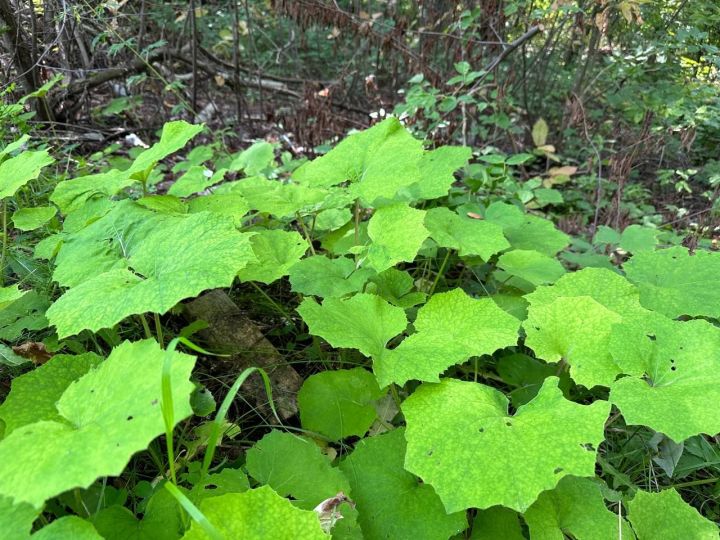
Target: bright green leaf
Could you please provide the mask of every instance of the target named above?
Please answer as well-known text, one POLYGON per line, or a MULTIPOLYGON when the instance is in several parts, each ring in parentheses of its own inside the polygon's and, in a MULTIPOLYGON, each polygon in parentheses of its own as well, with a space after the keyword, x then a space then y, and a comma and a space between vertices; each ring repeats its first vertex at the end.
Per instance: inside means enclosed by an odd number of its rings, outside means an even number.
POLYGON ((428 230, 431 237, 441 246, 457 250, 460 256, 466 256, 477 255, 486 260, 511 246, 504 237, 501 226, 482 220, 464 218, 444 207, 432 208, 427 212, 424 223, 428 230))
MULTIPOLYGON (((607 509, 599 483, 593 479, 567 476, 560 481, 555 489, 541 493, 537 501, 525 512, 524 516, 529 528, 530 536, 533 540, 561 540, 569 536, 579 540, 605 540, 618 537, 619 522, 617 514, 607 509)), ((632 540, 636 537, 625 520, 621 520, 622 538, 632 540)))
POLYGON ((322 255, 314 255, 305 258, 291 266, 288 271, 290 283, 293 291, 306 295, 311 295, 321 297, 341 297, 361 290, 369 278, 375 272, 366 268, 357 268, 353 260, 346 257, 340 257, 331 259, 322 255))
POLYGON ((520 522, 518 513, 511 509, 500 506, 495 506, 484 510, 478 510, 473 525, 470 540, 525 540, 520 522))
POLYGON ((0 287, 0 310, 3 310, 14 303, 28 293, 28 291, 21 291, 17 285, 11 285, 13 286, 0 287))
POLYGON ((8 497, 0 495, 0 529, 7 538, 15 540, 25 540, 29 539, 32 526, 40 511, 29 504, 15 501, 8 497))
POLYGON ((34 230, 45 224, 54 217, 57 211, 55 207, 49 206, 51 207, 43 207, 23 208, 14 212, 12 216, 12 220, 15 228, 24 231, 34 230))
POLYGON ((273 145, 265 141, 259 141, 254 143, 249 147, 241 152, 236 156, 228 167, 230 171, 237 171, 242 170, 246 176, 253 176, 259 174, 265 169, 272 165, 274 158, 274 150, 273 145))
POLYGON ((638 225, 629 225, 622 233, 619 244, 622 249, 628 252, 635 253, 643 251, 653 251, 658 242, 657 236, 659 232, 655 229, 638 225))
MULTIPOLYGON (((312 509, 324 500, 335 496, 341 491, 350 497, 350 488, 347 480, 338 469, 331 467, 330 459, 324 455, 316 444, 307 439, 292 434, 274 430, 265 436, 248 451, 246 457, 246 466, 250 475, 262 484, 270 486, 281 496, 291 496, 300 508, 312 509)), ((354 419, 349 415, 350 422, 354 419)))
POLYGON ((513 205, 501 202, 497 202, 490 205, 486 211, 485 218, 488 222, 496 224, 502 227, 505 236, 512 246, 517 249, 534 250, 552 256, 566 247, 570 242, 569 236, 555 228, 552 222, 536 216, 525 214, 519 209, 513 205))
MULTIPOLYGON (((290 501, 279 496, 269 487, 266 486, 241 493, 232 493, 205 499, 200 503, 200 510, 205 516, 224 537, 229 539, 258 540, 323 540, 329 538, 322 530, 318 516, 315 512, 300 509, 292 505, 290 501)), ((198 523, 193 522, 182 540, 211 540, 198 523)))
POLYGON ((45 317, 45 313, 50 304, 49 300, 35 291, 29 291, 20 298, 4 308, 0 308, 0 340, 5 340, 12 341, 17 339, 27 330, 40 330, 48 327, 48 322, 45 317))
POLYGON ((112 170, 105 172, 81 177, 61 182, 57 185, 49 200, 56 204, 66 215, 79 209, 90 199, 112 197, 124 189, 134 184, 135 180, 130 179, 127 171, 112 170))
POLYGON ((236 227, 241 227, 244 216, 249 212, 249 205, 241 195, 233 193, 226 194, 211 194, 195 198, 189 201, 188 206, 189 213, 210 212, 219 215, 231 218, 236 227))
POLYGON ((221 186, 214 192, 218 194, 232 193, 241 195, 249 204, 250 209, 274 215, 280 218, 293 217, 298 213, 306 213, 321 205, 328 195, 329 191, 291 183, 283 183, 278 180, 269 180, 262 177, 252 177, 221 186))
POLYGON ((609 386, 621 371, 609 353, 608 345, 613 325, 622 322, 622 317, 588 296, 561 297, 548 304, 537 305, 531 304, 524 327, 526 332, 526 345, 532 349, 538 357, 548 362, 566 361, 570 366, 570 375, 578 383, 590 388, 598 385, 609 386))
MULTIPOLYGON (((239 270, 254 259, 249 240, 250 235, 238 233, 230 220, 208 212, 177 217, 159 223, 140 241, 134 243, 123 261, 132 269, 115 269, 100 274, 70 289, 48 309, 47 316, 51 324, 55 325, 60 338, 88 329, 94 331, 112 326, 128 316, 147 312, 164 313, 181 300, 198 295, 203 290, 230 285, 239 270)), ((68 264, 84 265, 86 261, 73 259, 68 264)))
POLYGON ((14 195, 18 189, 39 176, 41 169, 53 163, 54 159, 49 155, 47 151, 25 151, 18 155, 0 163, 0 200, 14 195))
POLYGON ((117 505, 110 506, 102 509, 92 517, 92 522, 105 540, 175 540, 180 538, 183 527, 183 513, 176 499, 165 489, 158 489, 149 499, 142 519, 137 519, 131 511, 124 507, 117 505))
POLYGON ((640 291, 640 300, 643 306, 672 318, 684 315, 720 318, 720 253, 698 251, 692 256, 685 247, 678 246, 662 250, 636 253, 624 266, 628 278, 637 285, 640 291))
POLYGON ((319 433, 335 441, 351 436, 364 436, 377 417, 375 405, 384 395, 372 374, 360 367, 346 370, 326 371, 307 377, 298 394, 298 404, 303 428, 319 433))
POLYGON ((512 250, 500 256, 497 265, 510 274, 518 277, 534 285, 538 285, 552 283, 559 279, 566 272, 562 265, 554 258, 548 256, 536 251, 530 250, 512 250))
POLYGON ((131 175, 138 173, 144 174, 158 162, 162 159, 184 147, 190 139, 194 137, 203 130, 203 126, 190 124, 182 120, 178 120, 165 123, 159 141, 136 157, 128 172, 131 175))
POLYGON ((434 382, 439 380, 439 375, 449 366, 463 362, 470 357, 493 353, 498 349, 516 344, 520 322, 499 308, 490 298, 476 299, 470 297, 460 288, 434 295, 419 311, 414 326, 416 333, 408 337, 395 349, 385 350, 374 358, 374 369, 380 384, 384 386, 393 382, 400 385, 412 379, 434 382))
POLYGON ((603 439, 604 424, 610 409, 609 403, 598 401, 586 407, 566 400, 558 388, 558 378, 548 378, 535 399, 519 408, 513 416, 508 415, 506 397, 497 390, 480 384, 449 379, 439 384, 424 384, 404 402, 402 409, 406 418, 408 447, 405 462, 406 468, 434 487, 449 512, 472 507, 483 509, 496 505, 501 505, 523 512, 534 502, 542 491, 554 488, 565 475, 594 476, 597 447, 603 439))
POLYGON ((62 417, 56 408, 56 403, 70 384, 84 375, 99 364, 102 359, 93 353, 86 353, 78 356, 66 355, 56 355, 46 363, 33 370, 13 379, 10 393, 0 407, 0 417, 5 423, 5 436, 9 435, 14 430, 22 426, 43 420, 62 421, 62 417))
POLYGON ((358 519, 366 539, 397 538, 414 538, 426 540, 445 540, 467 528, 466 516, 461 512, 447 514, 439 498, 430 486, 420 483, 416 477, 403 468, 406 445, 402 429, 396 429, 385 434, 364 439, 358 443, 354 451, 341 463, 340 467, 350 481, 353 499, 359 512, 358 519))
POLYGON ((292 266, 300 260, 308 249, 307 241, 298 233, 294 231, 272 230, 266 230, 256 233, 250 240, 254 254, 257 260, 250 263, 237 274, 242 281, 257 281, 262 283, 269 284, 288 274, 292 266))
POLYGON ((610 399, 620 410, 628 424, 646 425, 678 442, 701 433, 712 435, 720 433, 720 419, 713 408, 706 404, 720 402, 720 329, 703 320, 683 322, 673 321, 657 316, 614 327, 610 343, 610 350, 619 366, 631 376, 620 379, 612 385, 610 399))
POLYGON ((367 259, 370 266, 378 272, 382 271, 404 261, 408 262, 413 261, 423 243, 430 233, 423 225, 426 212, 415 209, 403 204, 396 204, 378 209, 371 218, 368 225, 368 235, 372 241, 367 253, 367 259))
POLYGON ((708 540, 717 540, 719 535, 718 526, 701 515, 696 509, 685 503, 676 490, 672 489, 666 489, 660 492, 652 493, 638 490, 629 504, 629 519, 640 540, 654 538, 708 540))
MULTIPOLYGON (((77 540, 103 540, 104 537, 100 535, 90 522, 84 520, 79 517, 70 515, 55 520, 31 536, 32 540, 64 540, 68 539, 77 540)), ((124 537, 129 540, 133 537, 124 537)))
POLYGON ((390 339, 403 331, 408 323, 403 309, 391 305, 381 298, 375 295, 361 293, 349 298, 343 299, 330 297, 325 299, 321 305, 311 298, 304 299, 297 310, 307 325, 310 333, 321 337, 337 348, 355 348, 367 356, 379 354, 390 339))
POLYGON ((472 155, 471 148, 459 146, 443 146, 434 150, 425 152, 418 162, 420 177, 419 181, 405 188, 399 190, 400 198, 412 201, 437 199, 446 196, 455 180, 453 172, 465 166, 472 155))
POLYGON ((419 163, 424 154, 421 141, 414 139, 396 118, 391 117, 364 131, 348 136, 327 154, 303 165, 294 172, 293 179, 313 187, 330 187, 346 181, 351 181, 350 191, 354 197, 360 198, 370 207, 379 199, 391 200, 402 189, 413 185, 421 181, 419 163))
POLYGON ((87 487, 100 476, 117 476, 122 472, 133 454, 146 448, 150 441, 165 431, 160 405, 161 395, 160 380, 165 354, 173 354, 171 372, 175 422, 181 421, 192 413, 188 398, 194 385, 188 380, 194 364, 194 358, 180 353, 164 353, 153 340, 146 340, 135 343, 126 342, 114 349, 106 361, 70 385, 55 404, 63 422, 45 420, 18 427, 0 443, 0 493, 39 508, 49 498, 76 487, 87 487))

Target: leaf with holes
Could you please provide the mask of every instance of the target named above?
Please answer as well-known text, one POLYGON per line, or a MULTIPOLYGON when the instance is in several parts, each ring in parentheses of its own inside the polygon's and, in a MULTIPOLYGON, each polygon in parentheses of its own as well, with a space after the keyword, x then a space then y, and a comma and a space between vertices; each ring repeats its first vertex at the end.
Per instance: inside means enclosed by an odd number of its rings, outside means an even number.
POLYGON ((704 320, 681 322, 655 316, 629 325, 624 324, 614 328, 610 344, 610 350, 617 363, 628 376, 620 379, 611 386, 610 400, 619 408, 628 424, 645 425, 665 434, 676 442, 681 442, 690 437, 702 433, 714 435, 720 432, 720 417, 706 404, 720 402, 720 329, 704 320))

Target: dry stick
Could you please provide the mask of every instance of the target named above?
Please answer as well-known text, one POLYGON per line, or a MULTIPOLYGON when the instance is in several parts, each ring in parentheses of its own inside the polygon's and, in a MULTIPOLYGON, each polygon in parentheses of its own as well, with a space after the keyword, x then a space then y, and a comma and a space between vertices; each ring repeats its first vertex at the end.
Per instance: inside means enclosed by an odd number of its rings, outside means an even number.
POLYGON ((189 8, 191 13, 191 17, 190 21, 191 25, 192 41, 192 72, 193 76, 192 81, 192 94, 191 103, 193 112, 197 110, 197 28, 195 12, 195 0, 190 0, 189 8))
POLYGON ((239 73, 240 69, 239 58, 239 48, 240 44, 239 39, 239 12, 238 1, 234 0, 234 17, 233 40, 233 59, 234 69, 233 78, 235 86, 234 90, 236 101, 236 107, 237 125, 241 123, 242 105, 241 96, 239 90, 240 86, 239 81, 239 73))
MULTIPOLYGON (((248 34, 250 42, 250 48, 252 55, 251 59, 256 71, 259 72, 259 66, 257 62, 257 54, 254 37, 253 27, 248 2, 249 1, 245 0, 244 4, 245 14, 247 22, 248 34)), ((259 96, 259 103, 261 115, 262 115, 264 110, 263 101, 263 89, 260 77, 258 72, 257 84, 258 82, 259 96)), ((251 117, 249 116, 251 122, 253 122, 251 117)))
MULTIPOLYGON (((481 84, 488 75, 506 58, 516 49, 540 32, 540 26, 534 26, 524 34, 512 42, 508 44, 498 56, 482 70, 486 73, 478 78, 473 86, 465 95, 466 97, 470 97, 482 89, 481 84)), ((443 120, 449 115, 451 111, 447 111, 442 117, 443 120)))
POLYGON ((139 25, 138 44, 138 48, 141 53, 143 49, 144 34, 145 32, 145 0, 141 0, 140 10, 139 17, 139 25))

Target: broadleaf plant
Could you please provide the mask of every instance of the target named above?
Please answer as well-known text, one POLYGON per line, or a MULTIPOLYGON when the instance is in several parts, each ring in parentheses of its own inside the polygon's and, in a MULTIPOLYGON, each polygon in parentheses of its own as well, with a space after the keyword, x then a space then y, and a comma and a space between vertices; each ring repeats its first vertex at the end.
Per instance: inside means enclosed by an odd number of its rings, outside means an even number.
MULTIPOLYGON (((572 186, 590 181, 575 165, 549 169, 531 154, 502 155, 502 149, 436 145, 416 138, 399 118, 389 117, 344 139, 320 157, 296 159, 268 140, 230 151, 219 139, 184 148, 204 127, 179 120, 165 124, 155 145, 128 150, 116 144, 88 157, 29 148, 26 135, 0 150, 0 186, 5 228, 0 293, 0 531, 11 538, 190 538, 483 539, 718 538, 717 508, 712 502, 717 477, 719 418, 712 405, 720 399, 720 255, 704 242, 689 250, 665 227, 630 224, 621 232, 602 224, 605 208, 597 207, 595 237, 563 233, 549 217, 575 230, 563 207, 584 208, 572 186), (54 172, 54 156, 72 157, 54 172)), ((554 128, 543 120, 542 146, 534 154, 560 160, 550 143, 554 128)), ((460 79, 483 77, 465 61, 456 64, 460 79)), ((474 103, 457 93, 450 105, 474 103)), ((474 11, 460 17, 471 26, 474 11)))

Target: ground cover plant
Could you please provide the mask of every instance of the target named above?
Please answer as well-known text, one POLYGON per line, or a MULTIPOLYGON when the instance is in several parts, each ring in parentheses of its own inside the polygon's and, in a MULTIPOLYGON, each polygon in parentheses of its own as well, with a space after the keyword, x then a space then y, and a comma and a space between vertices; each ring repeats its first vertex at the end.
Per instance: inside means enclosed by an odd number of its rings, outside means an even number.
MULTIPOLYGON (((0 407, 0 530, 9 538, 574 538, 717 538, 717 451, 720 344, 720 255, 702 242, 691 252, 672 231, 634 225, 620 232, 605 226, 589 241, 568 235, 517 198, 479 185, 471 172, 477 157, 466 146, 427 146, 393 117, 350 135, 318 159, 277 163, 273 145, 262 141, 235 155, 220 155, 210 146, 186 147, 204 128, 180 120, 166 123, 157 142, 121 162, 102 164, 70 176, 56 175, 50 150, 23 136, 0 151, 4 272, 0 300, 0 332, 4 341, 1 364, 13 380, 0 407), (271 363, 227 367, 228 351, 209 338, 213 320, 182 320, 213 289, 263 307, 272 338, 297 371, 296 397, 271 363), (163 189, 169 156, 178 181, 163 189), (246 397, 255 384, 262 399, 256 403, 246 397)), ((502 157, 502 167, 529 166, 533 155, 502 157)))

